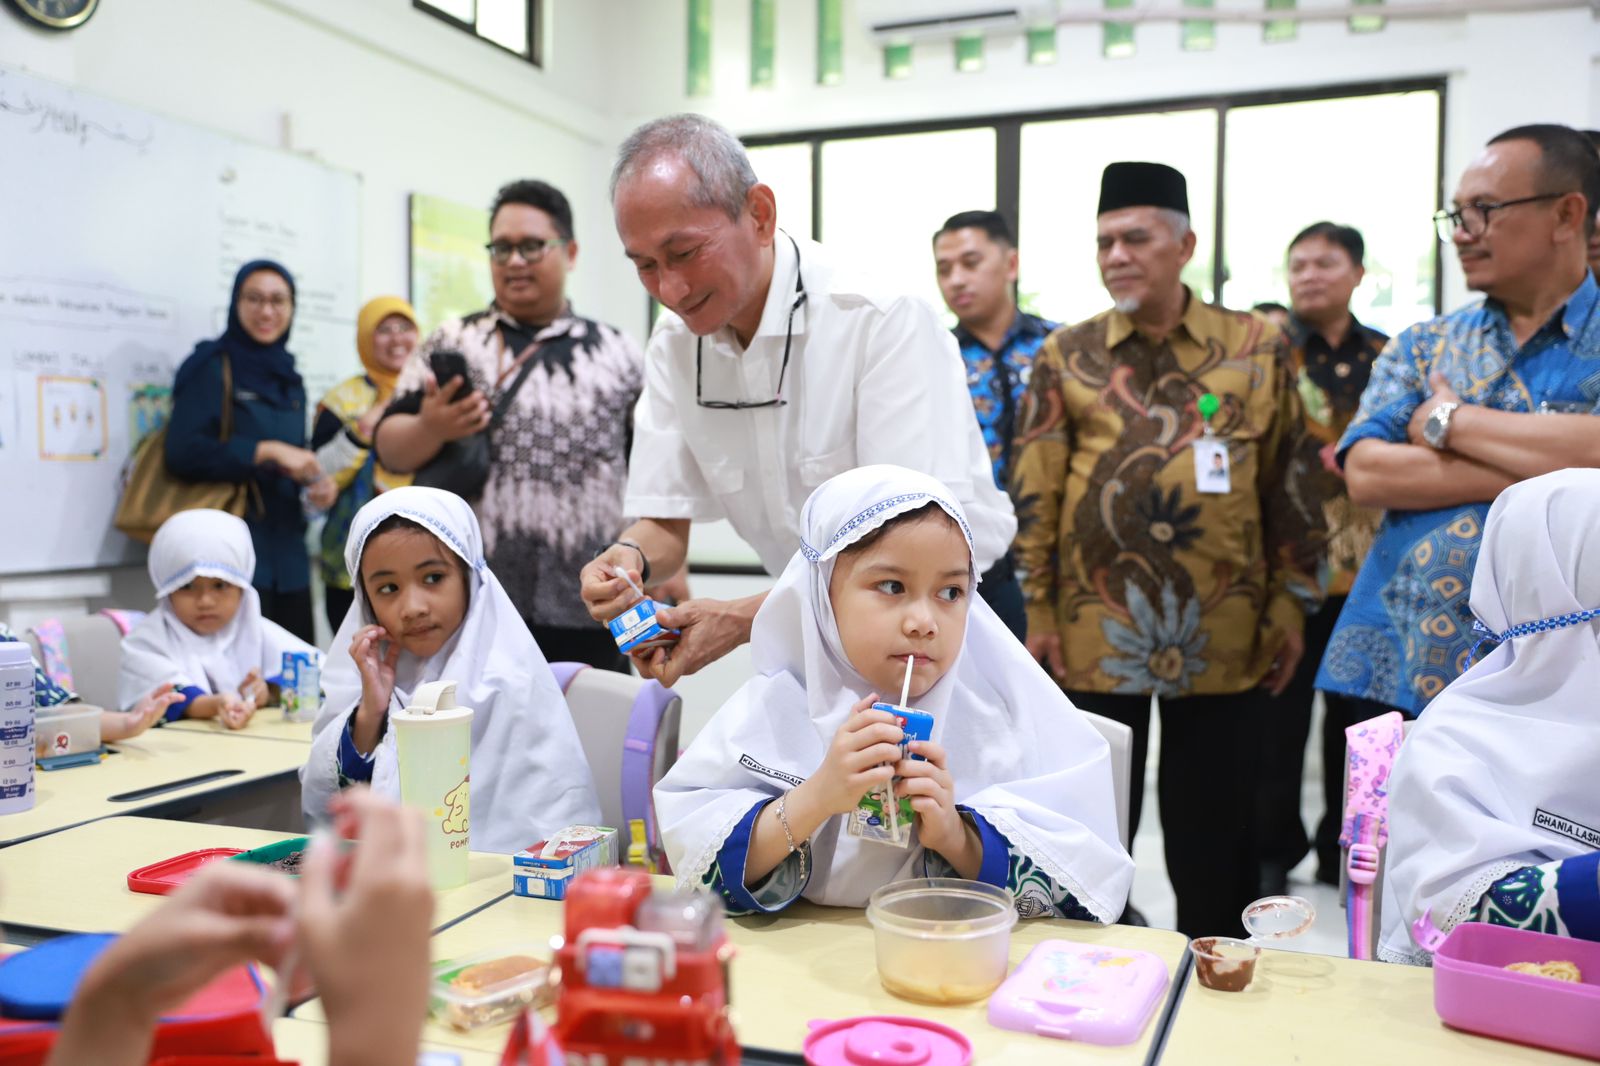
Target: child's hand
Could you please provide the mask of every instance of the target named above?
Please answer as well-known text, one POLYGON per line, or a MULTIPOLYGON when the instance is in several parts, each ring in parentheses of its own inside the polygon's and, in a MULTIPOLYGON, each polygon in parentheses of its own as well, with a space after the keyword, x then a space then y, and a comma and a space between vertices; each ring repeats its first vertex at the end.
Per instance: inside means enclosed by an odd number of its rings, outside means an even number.
POLYGON ((899 743, 904 733, 891 713, 870 709, 878 697, 873 694, 856 703, 834 737, 821 765, 808 781, 816 800, 829 815, 845 813, 855 807, 864 795, 887 784, 894 774, 893 764, 901 757, 899 743))
POLYGON ((909 746, 910 753, 922 756, 924 762, 906 757, 894 767, 894 773, 903 779, 896 786, 896 796, 908 797, 917 819, 919 841, 927 849, 948 857, 962 848, 966 841, 966 825, 956 808, 952 778, 947 767, 947 754, 941 745, 930 741, 912 741, 909 746))
POLYGON ((220 694, 221 701, 217 716, 225 727, 231 730, 242 729, 249 721, 254 713, 254 707, 243 699, 233 694, 220 694))
POLYGON ((429 939, 434 900, 427 876, 425 825, 418 813, 360 789, 351 789, 335 799, 331 810, 341 831, 361 841, 347 856, 324 837, 315 838, 302 867, 299 942, 323 1004, 329 1028, 329 1062, 413 1062, 429 999, 429 939))
POLYGON ((239 689, 239 696, 254 708, 264 707, 269 703, 270 693, 267 685, 258 669, 251 669, 246 676, 239 689))
POLYGON ((357 749, 365 755, 374 750, 380 738, 394 688, 400 644, 392 639, 382 626, 372 625, 358 630, 351 642, 351 653, 362 679, 362 694, 352 725, 352 738, 357 749), (386 652, 380 655, 379 648, 386 641, 388 646, 386 652))
POLYGON ((136 737, 164 718, 167 709, 183 700, 183 694, 176 691, 174 684, 168 683, 159 687, 140 700, 127 712, 101 710, 101 741, 114 742, 136 737))

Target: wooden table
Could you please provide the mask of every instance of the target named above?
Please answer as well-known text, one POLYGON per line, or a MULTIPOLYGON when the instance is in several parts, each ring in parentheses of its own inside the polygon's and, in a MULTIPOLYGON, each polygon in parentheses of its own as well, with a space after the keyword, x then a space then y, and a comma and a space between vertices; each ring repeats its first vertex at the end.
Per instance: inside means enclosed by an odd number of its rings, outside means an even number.
POLYGON ((111 816, 135 813, 216 819, 215 813, 264 803, 295 823, 270 826, 287 830, 299 828, 298 770, 305 760, 305 749, 298 745, 161 728, 113 746, 115 753, 102 756, 100 764, 35 773, 36 803, 32 810, 0 816, 0 846, 12 845, 31 838, 111 816))
POLYGON ((309 746, 312 739, 312 721, 295 722, 285 721, 281 707, 267 707, 257 711, 243 729, 231 730, 222 724, 220 719, 197 719, 183 718, 166 724, 161 729, 245 738, 279 740, 309 746))
MULTIPOLYGON (((162 902, 163 897, 129 891, 126 882, 127 873, 158 861, 203 848, 232 847, 248 850, 289 838, 292 834, 141 817, 119 817, 97 821, 0 850, 0 922, 11 939, 37 939, 60 932, 124 931, 162 902)), ((436 895, 435 929, 444 928, 509 893, 512 881, 510 856, 475 852, 469 857, 469 884, 436 895)))
POLYGON ((1218 992, 1200 986, 1192 972, 1184 987, 1159 1061, 1162 1066, 1226 1063, 1230 1066, 1280 1066, 1291 1063, 1337 1063, 1364 1066, 1408 1066, 1439 1063, 1454 1066, 1511 1066, 1518 1064, 1577 1063, 1585 1060, 1484 1038, 1444 1027, 1433 1008, 1433 975, 1430 969, 1264 949, 1252 984, 1241 993, 1218 992))
MULTIPOLYGON (((278 1055, 282 1059, 299 1062, 301 1066, 327 1066, 327 1027, 322 1023, 286 1018, 276 1022, 273 1027, 273 1036, 278 1055)), ((424 1044, 420 1051, 443 1051, 459 1057, 462 1066, 495 1066, 499 1061, 499 1054, 424 1044)))
MULTIPOLYGON (((966 1034, 975 1046, 975 1062, 988 1064, 1036 1062, 1060 1056, 1068 1046, 1057 1040, 993 1028, 987 1024, 985 1001, 958 1007, 930 1007, 898 999, 882 989, 876 973, 873 933, 862 911, 800 904, 777 916, 755 916, 728 921, 729 938, 739 952, 730 965, 734 1024, 743 1045, 799 1052, 810 1020, 873 1014, 915 1015, 943 1022, 966 1034)), ((560 932, 563 910, 559 902, 509 896, 440 933, 433 941, 435 961, 490 948, 512 949, 519 944, 532 944, 546 957, 550 937, 560 932)), ((1109 927, 1061 920, 1019 922, 1011 937, 1011 964, 1013 968, 1039 941, 1055 938, 1148 951, 1160 957, 1174 975, 1185 958, 1187 940, 1177 932, 1124 926, 1109 927)), ((428 1044, 492 1052, 504 1046, 510 1023, 462 1033, 431 1021, 423 1033, 428 1044)), ((1144 1063, 1162 1024, 1160 1010, 1137 1042, 1120 1048, 1070 1044, 1075 1061, 1144 1063)), ((295 1010, 295 1018, 320 1019, 320 1005, 315 1000, 295 1010)))

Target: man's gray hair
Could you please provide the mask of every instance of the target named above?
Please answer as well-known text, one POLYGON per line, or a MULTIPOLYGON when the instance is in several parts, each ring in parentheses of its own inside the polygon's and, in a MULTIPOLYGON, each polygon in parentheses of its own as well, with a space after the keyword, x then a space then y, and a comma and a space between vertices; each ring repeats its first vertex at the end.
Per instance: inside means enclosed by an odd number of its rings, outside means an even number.
POLYGON ((1191 230, 1191 224, 1189 216, 1179 211, 1169 208, 1157 208, 1158 217, 1164 220, 1171 231, 1174 240, 1181 241, 1186 237, 1191 230))
POLYGON ((660 157, 669 155, 680 159, 698 180, 686 191, 691 203, 698 207, 718 208, 736 220, 743 212, 748 192, 758 181, 743 144, 720 124, 701 115, 684 113, 652 120, 633 131, 621 145, 610 179, 610 195, 614 203, 618 188, 660 157))

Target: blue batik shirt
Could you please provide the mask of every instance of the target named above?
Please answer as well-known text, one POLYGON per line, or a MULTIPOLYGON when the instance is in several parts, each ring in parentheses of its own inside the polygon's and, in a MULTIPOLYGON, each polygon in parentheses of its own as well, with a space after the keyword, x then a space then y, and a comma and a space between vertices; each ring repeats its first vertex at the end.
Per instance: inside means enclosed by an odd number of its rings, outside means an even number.
MULTIPOLYGON (((1414 715, 1465 670, 1473 641, 1470 586, 1489 502, 1422 511, 1388 510, 1338 620, 1315 683, 1320 690, 1382 702, 1414 715)), ((1406 444, 1409 422, 1417 407, 1430 396, 1429 374, 1441 371, 1463 402, 1516 413, 1600 413, 1600 289, 1588 274, 1563 307, 1519 349, 1503 309, 1491 299, 1407 329, 1391 342, 1374 366, 1357 415, 1338 445, 1341 465, 1353 445, 1368 438, 1406 444)))
POLYGON ((957 326, 953 332, 959 344, 978 421, 991 461, 996 483, 1003 491, 1009 487, 1015 415, 1028 384, 1034 359, 1044 340, 1057 324, 1019 310, 997 351, 992 351, 965 328, 957 326))

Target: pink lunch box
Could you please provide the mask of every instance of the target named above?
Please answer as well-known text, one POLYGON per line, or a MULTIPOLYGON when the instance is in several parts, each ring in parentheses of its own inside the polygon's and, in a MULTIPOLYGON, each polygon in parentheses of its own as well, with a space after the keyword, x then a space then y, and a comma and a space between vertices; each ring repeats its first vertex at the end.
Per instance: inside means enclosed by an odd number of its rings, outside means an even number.
POLYGON ((1434 955, 1434 1001, 1437 1014, 1448 1026, 1492 1037, 1600 1060, 1600 943, 1475 922, 1457 924, 1434 955), (1518 962, 1546 963, 1559 960, 1575 962, 1582 974, 1582 984, 1507 971, 1504 966, 1518 962))

